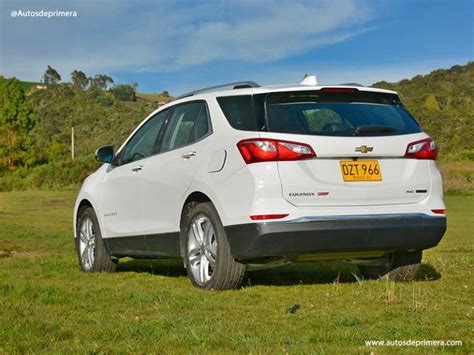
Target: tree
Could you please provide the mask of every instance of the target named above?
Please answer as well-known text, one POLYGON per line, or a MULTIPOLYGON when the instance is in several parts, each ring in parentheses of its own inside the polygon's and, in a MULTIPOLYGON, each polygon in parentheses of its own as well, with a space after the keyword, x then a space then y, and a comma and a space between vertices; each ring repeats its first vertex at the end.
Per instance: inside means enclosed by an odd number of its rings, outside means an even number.
POLYGON ((132 85, 124 84, 120 84, 111 89, 111 91, 115 98, 122 101, 136 101, 136 84, 132 85))
POLYGON ((110 94, 101 89, 97 87, 92 87, 87 90, 87 94, 89 98, 91 98, 102 106, 105 107, 109 107, 113 105, 114 101, 110 94))
POLYGON ((84 72, 76 70, 75 70, 71 73, 71 77, 72 85, 77 88, 84 89, 86 88, 89 82, 89 80, 84 72))
POLYGON ((0 158, 6 158, 8 169, 13 170, 16 162, 20 162, 25 159, 28 151, 29 141, 28 133, 34 126, 36 121, 31 107, 26 101, 25 93, 16 77, 8 80, 0 87, 0 127, 6 131, 7 138, 6 141, 0 149, 0 158))
POLYGON ((108 76, 103 74, 99 74, 94 77, 94 78, 89 78, 91 87, 95 88, 99 88, 105 90, 107 89, 110 84, 114 83, 113 79, 112 78, 108 76))
POLYGON ((56 84, 60 82, 61 81, 61 77, 60 75, 55 69, 48 65, 47 69, 44 74, 43 77, 43 82, 46 84, 56 84))

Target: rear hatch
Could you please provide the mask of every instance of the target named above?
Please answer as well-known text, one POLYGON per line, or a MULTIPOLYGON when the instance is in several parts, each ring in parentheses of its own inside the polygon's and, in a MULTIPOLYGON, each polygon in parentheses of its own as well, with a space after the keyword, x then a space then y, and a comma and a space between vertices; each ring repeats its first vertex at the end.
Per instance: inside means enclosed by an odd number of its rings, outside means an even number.
POLYGON ((404 157, 408 144, 427 138, 414 119, 402 105, 395 94, 366 92, 355 89, 343 89, 331 88, 326 91, 305 91, 278 93, 267 96, 264 102, 268 125, 268 132, 262 132, 261 137, 292 141, 309 144, 317 155, 314 159, 293 161, 278 161, 278 167, 281 181, 283 198, 296 206, 383 205, 417 203, 427 196, 430 186, 429 168, 426 160, 408 159, 404 157))
POLYGON ((418 124, 402 104, 395 93, 374 91, 366 88, 330 87, 321 89, 299 90, 217 98, 222 110, 232 127, 241 130, 258 131, 260 142, 249 141, 238 144, 246 164, 267 160, 277 161, 283 198, 294 205, 302 207, 411 204, 419 202, 428 196, 431 185, 428 162, 424 159, 429 159, 436 155, 436 148, 428 136, 422 132, 418 124), (407 155, 408 146, 425 151, 407 155), (308 153, 308 149, 313 151, 302 159, 297 157, 299 151, 308 153), (282 154, 274 147, 282 147, 282 154))
MULTIPOLYGON (((425 160, 408 159, 402 158, 408 143, 424 138, 424 134, 404 136, 403 139, 390 137, 385 139, 374 137, 369 139, 341 138, 337 140, 304 136, 293 136, 292 140, 310 145, 317 154, 316 158, 307 160, 278 162, 283 197, 288 201, 296 206, 332 206, 355 205, 381 205, 415 203, 419 202, 427 196, 430 186, 430 179, 428 165, 425 160), (355 152, 356 147, 364 147, 373 148, 372 152, 364 153, 355 152), (379 170, 372 180, 365 180, 370 170, 374 171, 379 170)), ((263 137, 278 139, 288 139, 277 134, 265 133, 263 137)))

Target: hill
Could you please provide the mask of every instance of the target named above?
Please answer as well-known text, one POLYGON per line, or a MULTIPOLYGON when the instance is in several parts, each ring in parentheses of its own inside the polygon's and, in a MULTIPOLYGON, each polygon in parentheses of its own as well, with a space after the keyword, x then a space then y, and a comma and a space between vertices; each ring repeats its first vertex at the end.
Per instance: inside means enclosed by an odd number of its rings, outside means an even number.
POLYGON ((162 93, 136 93, 137 97, 148 101, 160 106, 168 102, 174 98, 172 96, 166 95, 162 93))
MULTIPOLYGON (((37 87, 38 86, 43 86, 43 84, 38 82, 34 82, 20 81, 20 85, 25 92, 29 92, 32 89, 37 87)), ((7 79, 0 77, 0 87, 5 83, 7 79)))
MULTIPOLYGON (((99 166, 94 160, 94 152, 97 147, 109 144, 119 147, 130 133, 146 116, 157 108, 157 104, 140 96, 134 101, 120 101, 109 91, 93 88, 82 90, 66 84, 49 85, 46 89, 29 89, 25 101, 32 109, 35 121, 34 128, 28 132, 27 137, 22 136, 21 153, 15 153, 16 158, 14 171, 10 171, 7 165, 8 157, 12 155, 8 140, 7 128, 0 125, 0 190, 22 189, 36 187, 58 187, 71 186, 76 184, 99 166), (74 127, 75 147, 75 159, 71 160, 71 128, 74 127)), ((4 80, 0 85, 0 94, 4 84, 4 80)), ((25 83, 19 83, 22 89, 25 83)), ((167 102, 172 98, 167 97, 167 102)))
MULTIPOLYGON (((94 150, 100 146, 110 144, 118 147, 136 126, 141 121, 161 103, 170 101, 172 97, 162 94, 150 94, 138 93, 135 101, 121 101, 110 91, 97 88, 80 89, 68 84, 51 85, 44 89, 34 89, 38 83, 21 82, 20 86, 27 92, 26 102, 31 108, 35 118, 35 127, 24 136, 20 148, 23 152, 18 157, 13 170, 5 164, 12 151, 7 156, 8 148, 6 129, 0 125, 0 190, 36 188, 57 188, 67 186, 75 186, 99 165, 93 159, 94 150), (75 159, 71 161, 71 130, 74 126, 75 148, 75 159)), ((458 192, 472 191, 472 182, 474 178, 474 148, 473 144, 474 128, 474 62, 463 65, 458 65, 448 69, 439 69, 425 75, 395 83, 379 82, 372 86, 398 91, 404 103, 419 121, 424 129, 436 140, 440 148, 439 162, 449 191, 458 192)), ((4 78, 0 83, 0 92, 5 82, 4 78)))
MULTIPOLYGON (((141 99, 152 103, 156 105, 161 105, 168 102, 174 98, 166 93, 168 92, 158 93, 142 93, 136 92, 136 96, 141 99)), ((46 89, 46 85, 40 82, 36 82, 20 81, 20 85, 25 92, 25 93, 30 94, 33 90, 46 89)), ((0 75, 0 87, 8 80, 0 75)))
POLYGON ((97 147, 108 144, 112 144, 118 147, 136 126, 140 122, 158 106, 147 100, 138 97, 136 101, 121 101, 116 99, 108 92, 101 90, 80 90, 64 85, 50 87, 46 90, 37 90, 31 93, 28 97, 37 118, 37 123, 32 132, 38 149, 48 150, 54 143, 69 151, 71 140, 71 127, 74 126, 75 138, 75 152, 77 157, 92 155, 97 147))
POLYGON ((421 124, 424 130, 434 138, 440 148, 440 158, 446 160, 474 160, 474 61, 464 65, 457 65, 447 69, 438 69, 426 75, 418 75, 409 80, 405 79, 395 83, 389 83, 384 81, 373 84, 374 87, 383 88, 397 91, 405 105, 421 124))

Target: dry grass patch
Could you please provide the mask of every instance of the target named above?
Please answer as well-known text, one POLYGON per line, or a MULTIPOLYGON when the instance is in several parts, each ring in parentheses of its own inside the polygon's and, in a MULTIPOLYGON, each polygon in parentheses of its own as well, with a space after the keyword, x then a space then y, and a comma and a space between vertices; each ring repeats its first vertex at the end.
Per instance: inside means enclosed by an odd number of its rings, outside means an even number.
POLYGON ((465 194, 474 195, 474 162, 470 161, 466 161, 464 162, 438 162, 437 164, 441 172, 443 179, 444 190, 446 194, 465 194))

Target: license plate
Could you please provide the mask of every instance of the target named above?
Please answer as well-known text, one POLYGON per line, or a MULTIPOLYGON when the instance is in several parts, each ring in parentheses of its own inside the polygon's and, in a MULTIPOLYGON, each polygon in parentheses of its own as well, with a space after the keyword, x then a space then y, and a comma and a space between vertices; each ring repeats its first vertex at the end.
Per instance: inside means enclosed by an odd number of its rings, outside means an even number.
POLYGON ((377 160, 367 160, 363 161, 340 161, 341 172, 344 181, 347 182, 374 181, 382 181, 382 177, 379 164, 377 160))

